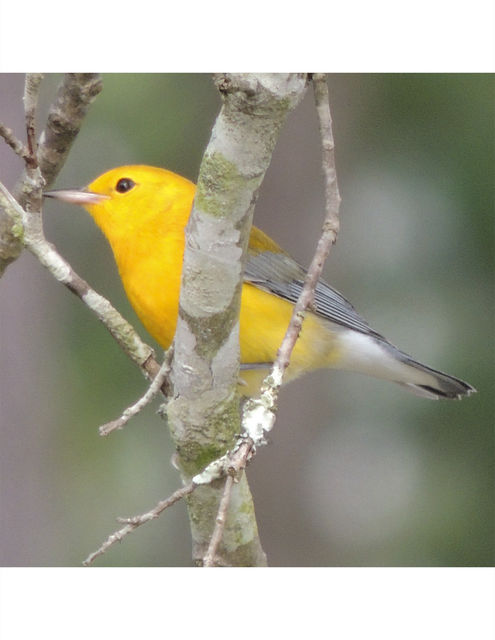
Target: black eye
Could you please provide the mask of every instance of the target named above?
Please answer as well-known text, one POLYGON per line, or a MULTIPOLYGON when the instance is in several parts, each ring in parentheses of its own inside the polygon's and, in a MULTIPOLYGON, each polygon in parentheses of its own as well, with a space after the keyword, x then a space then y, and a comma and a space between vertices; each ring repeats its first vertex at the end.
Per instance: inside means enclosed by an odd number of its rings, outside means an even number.
POLYGON ((116 187, 117 192, 121 193, 125 193, 131 190, 135 185, 135 184, 132 179, 128 178, 122 178, 117 182, 116 187))

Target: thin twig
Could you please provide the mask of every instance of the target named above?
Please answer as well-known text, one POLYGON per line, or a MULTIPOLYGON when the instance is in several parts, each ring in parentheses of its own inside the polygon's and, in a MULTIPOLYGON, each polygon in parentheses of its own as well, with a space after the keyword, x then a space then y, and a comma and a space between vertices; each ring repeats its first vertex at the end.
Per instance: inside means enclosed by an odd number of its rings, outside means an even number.
MULTIPOLYGON (((225 516, 230 500, 231 485, 244 470, 252 454, 253 448, 253 441, 249 438, 244 438, 237 448, 223 459, 223 464, 217 466, 214 473, 210 470, 208 482, 226 476, 226 486, 217 516, 214 533, 215 539, 213 544, 210 540, 211 556, 213 560, 223 533, 225 522, 225 516)), ((206 480, 196 482, 196 476, 190 483, 179 489, 166 499, 160 502, 152 509, 146 513, 128 518, 117 518, 118 521, 126 525, 110 535, 102 545, 94 552, 89 555, 83 563, 86 566, 90 564, 100 555, 106 552, 108 548, 145 523, 157 518, 161 513, 181 499, 193 492, 200 484, 206 484, 206 480)), ((205 468, 203 474, 207 473, 205 468)), ((198 474, 199 479, 202 474, 198 474)))
MULTIPOLYGON (((254 447, 253 442, 250 438, 244 438, 235 450, 226 454, 223 469, 217 473, 226 473, 226 478, 223 495, 219 505, 215 522, 215 526, 209 544, 208 549, 203 559, 203 566, 208 567, 215 566, 216 553, 219 545, 222 539, 224 530, 234 482, 239 481, 240 476, 245 469, 252 456, 254 447)), ((200 476, 208 474, 206 468, 205 471, 200 476)), ((197 476, 192 481, 199 480, 197 476)), ((210 483, 214 478, 210 478, 210 483)))
POLYGON ((27 145, 17 138, 11 129, 0 123, 0 135, 16 154, 24 160, 26 164, 32 167, 36 166, 35 149, 36 145, 35 124, 35 120, 37 104, 40 86, 43 75, 34 73, 26 75, 24 94, 23 98, 24 104, 27 139, 27 145))
POLYGON ((102 436, 108 436, 112 431, 120 429, 133 417, 139 413, 157 394, 160 390, 163 384, 165 384, 170 372, 171 360, 173 351, 171 347, 164 355, 164 360, 156 376, 155 376, 146 392, 136 403, 126 409, 118 419, 109 422, 99 427, 99 434, 102 436))
POLYGON ((37 167, 36 146, 36 132, 35 121, 39 92, 43 74, 37 73, 26 73, 23 101, 24 101, 25 120, 27 139, 27 147, 29 152, 29 156, 26 160, 27 165, 32 168, 37 167))
POLYGON ((104 543, 94 552, 93 552, 84 560, 83 565, 88 566, 99 556, 106 552, 108 548, 117 542, 119 542, 127 535, 143 524, 158 517, 163 511, 174 504, 178 501, 194 491, 197 486, 194 482, 190 482, 189 484, 177 490, 168 498, 160 502, 152 509, 144 514, 128 518, 118 518, 118 521, 126 523, 124 527, 110 535, 104 543))
POLYGON ((228 509, 230 504, 231 495, 234 482, 234 476, 229 474, 225 480, 224 491, 219 506, 216 518, 215 525, 209 544, 207 552, 204 557, 203 562, 203 567, 211 567, 215 565, 215 559, 218 546, 222 538, 226 522, 228 509))
POLYGON ((38 73, 27 73, 25 77, 25 83, 23 99, 27 141, 27 147, 30 154, 25 159, 25 178, 23 192, 25 199, 23 203, 24 208, 30 215, 25 220, 29 219, 29 228, 32 237, 43 236, 42 219, 42 190, 46 184, 39 167, 37 157, 36 124, 36 114, 41 83, 43 75, 38 73))
POLYGON ((29 150, 25 144, 20 140, 16 137, 13 131, 2 123, 0 123, 0 135, 5 141, 13 150, 17 155, 25 161, 29 158, 29 150))
POLYGON ((336 242, 339 226, 339 214, 340 200, 335 165, 331 115, 325 74, 313 74, 313 85, 322 146, 322 163, 325 180, 325 197, 326 213, 321 235, 305 279, 303 288, 295 305, 289 325, 270 373, 264 380, 260 398, 248 400, 245 404, 243 414, 243 424, 247 434, 253 438, 255 445, 264 444, 264 433, 270 431, 276 419, 276 402, 285 371, 289 364, 291 355, 301 330, 305 312, 313 303, 314 291, 332 244, 336 242))
POLYGON ((325 179, 326 217, 324 225, 324 229, 333 233, 333 238, 330 238, 331 243, 335 243, 340 228, 339 211, 341 199, 338 186, 334 150, 334 142, 328 88, 325 74, 313 74, 313 84, 316 109, 319 121, 319 125, 322 148, 322 167, 325 179))
POLYGON ((304 318, 304 313, 313 303, 315 288, 321 276, 324 264, 330 250, 331 245, 335 243, 339 227, 339 213, 340 199, 337 182, 333 149, 334 149, 328 91, 325 74, 313 74, 313 83, 322 147, 322 166, 325 179, 326 213, 321 235, 318 241, 314 256, 308 269, 303 288, 297 302, 294 307, 291 320, 273 368, 273 375, 280 370, 280 383, 282 376, 289 364, 290 358, 300 332, 304 318))

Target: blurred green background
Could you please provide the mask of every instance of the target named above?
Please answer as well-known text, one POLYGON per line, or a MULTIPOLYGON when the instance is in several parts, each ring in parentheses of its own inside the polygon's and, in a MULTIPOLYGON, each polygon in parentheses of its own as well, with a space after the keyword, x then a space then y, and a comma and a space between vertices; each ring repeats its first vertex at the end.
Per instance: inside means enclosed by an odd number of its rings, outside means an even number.
MULTIPOLYGON (((493 75, 348 75, 329 75, 343 228, 325 269, 325 278, 349 298, 371 325, 417 359, 471 382, 479 393, 461 402, 433 402, 415 397, 392 384, 348 373, 319 371, 283 389, 271 445, 262 450, 247 472, 254 495, 262 543, 272 566, 442 566, 493 565, 494 559, 494 150, 493 75)), ((118 526, 114 518, 144 512, 179 486, 179 479, 169 460, 174 452, 165 424, 156 414, 157 402, 121 431, 102 440, 96 427, 115 417, 145 391, 145 380, 88 310, 25 252, 0 279, 0 498, 1 502, 0 565, 76 566, 118 526)), ((195 180, 220 102, 209 74, 104 74, 104 90, 94 104, 55 187, 80 187, 108 168, 138 162, 166 167, 195 180)), ((323 189, 316 117, 310 90, 303 104, 287 119, 260 194, 254 221, 304 264, 310 261, 323 217, 323 189)), ((107 243, 83 210, 48 201, 45 210, 46 235, 84 278, 111 301, 151 343, 124 296, 107 243)), ((180 503, 95 561, 98 566, 190 566, 190 540, 185 506, 180 503)), ((21 134, 23 76, 0 74, 0 120, 21 134)), ((21 164, 5 144, 0 144, 0 179, 12 188, 21 164)), ((41 123, 61 77, 48 75, 43 82, 41 123)))

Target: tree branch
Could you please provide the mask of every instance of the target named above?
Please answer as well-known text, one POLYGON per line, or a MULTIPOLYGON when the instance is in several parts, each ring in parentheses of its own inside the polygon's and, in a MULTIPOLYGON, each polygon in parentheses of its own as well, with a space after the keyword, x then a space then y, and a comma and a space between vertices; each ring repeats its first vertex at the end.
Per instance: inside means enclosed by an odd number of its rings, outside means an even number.
MULTIPOLYGON (((186 482, 210 462, 222 457, 235 443, 235 437, 240 431, 237 383, 239 368, 238 324, 243 270, 254 205, 280 129, 287 115, 298 103, 304 94, 307 80, 305 74, 224 74, 216 77, 217 86, 222 96, 223 104, 201 165, 196 198, 187 229, 179 313, 176 331, 173 366, 174 396, 167 406, 170 427, 178 452, 178 462, 186 482)), ((221 542, 216 555, 219 564, 233 566, 265 564, 266 560, 259 541, 253 503, 245 475, 232 489, 232 499, 221 542)), ((223 481, 199 488, 187 499, 193 542, 193 558, 201 565, 208 548, 223 491, 223 481)))
POLYGON ((4 125, 5 124, 0 123, 0 135, 4 140, 13 150, 19 157, 25 161, 29 158, 30 153, 28 148, 16 137, 13 131, 4 125))
POLYGON ((152 509, 144 514, 127 518, 118 518, 117 520, 125 524, 126 526, 111 534, 101 546, 87 557, 83 564, 87 566, 93 562, 98 556, 104 554, 115 542, 121 542, 124 537, 146 522, 156 518, 168 508, 181 499, 191 494, 202 484, 209 484, 216 480, 226 477, 226 481, 216 520, 215 526, 204 562, 204 566, 212 566, 217 562, 216 551, 222 538, 226 520, 226 513, 230 503, 232 486, 244 470, 251 457, 254 443, 246 437, 239 444, 237 448, 216 465, 212 464, 190 482, 176 491, 166 499, 160 502, 152 509))
POLYGON ((217 515, 215 521, 215 527, 212 534, 207 551, 203 559, 203 567, 211 567, 219 563, 216 556, 218 547, 222 539, 225 526, 226 526, 227 514, 230 504, 232 491, 234 484, 234 475, 228 475, 225 479, 224 490, 218 509, 217 515))
POLYGON ((163 385, 168 385, 168 377, 170 373, 170 364, 173 352, 172 346, 165 354, 163 362, 156 376, 155 376, 146 392, 136 403, 126 409, 119 418, 100 426, 99 433, 102 436, 108 436, 112 431, 122 429, 125 424, 133 417, 139 413, 159 392, 163 385))
MULTIPOLYGON (((217 550, 222 539, 227 520, 227 514, 231 501, 234 482, 239 482, 239 480, 253 454, 253 443, 251 439, 247 438, 243 438, 235 449, 226 456, 224 468, 219 467, 216 472, 226 476, 223 494, 219 505, 214 528, 206 554, 203 560, 203 566, 208 567, 214 566, 220 562, 217 556, 217 550)), ((212 470, 212 465, 210 465, 210 469, 203 472, 193 479, 193 482, 199 483, 200 479, 204 480, 212 470)))
POLYGON ((96 551, 91 553, 83 562, 85 566, 89 565, 99 556, 106 552, 108 548, 117 542, 121 542, 124 537, 143 524, 158 517, 166 509, 195 490, 196 486, 192 481, 189 484, 177 490, 167 499, 159 502, 153 509, 141 515, 128 518, 119 518, 118 521, 126 523, 124 527, 110 535, 107 539, 96 551))
MULTIPOLYGON (((103 87, 98 74, 66 74, 60 87, 55 101, 50 108, 46 125, 40 137, 38 147, 35 156, 36 143, 34 139, 34 117, 41 74, 27 74, 24 99, 28 143, 26 147, 19 141, 13 147, 12 142, 16 141, 9 129, 2 125, 2 135, 18 155, 22 157, 26 163, 26 167, 13 191, 14 198, 18 201, 21 207, 39 211, 41 194, 41 189, 52 184, 63 165, 70 148, 78 133, 90 105, 103 87), (33 179, 33 170, 37 163, 39 170, 36 179, 33 179)), ((0 207, 0 277, 9 264, 19 256, 22 250, 22 241, 18 228, 13 228, 12 218, 0 207)))
MULTIPOLYGON (((5 267, 19 255, 22 246, 26 246, 52 274, 60 282, 81 299, 96 315, 130 358, 137 363, 147 377, 154 378, 161 367, 154 358, 153 350, 141 340, 133 328, 113 307, 108 301, 93 290, 85 280, 81 278, 44 237, 41 215, 41 192, 43 185, 52 183, 61 168, 91 103, 103 87, 98 74, 66 74, 57 94, 56 99, 50 108, 45 129, 41 135, 35 159, 34 125, 38 95, 41 78, 40 74, 27 74, 24 97, 28 142, 30 149, 22 144, 9 129, 2 125, 0 133, 17 154, 24 159, 26 167, 12 195, 0 182, 0 275, 5 267)), ((167 383, 162 383, 162 391, 166 394, 168 390, 167 383)))
MULTIPOLYGON (((54 277, 84 302, 84 303, 105 326, 123 350, 140 368, 147 377, 154 378, 161 367, 155 359, 153 350, 141 340, 134 329, 107 300, 90 287, 90 285, 75 272, 70 265, 45 238, 39 222, 39 217, 23 209, 4 185, 0 183, 0 204, 12 223, 13 232, 19 236, 23 243, 51 273, 54 277)), ((165 394, 169 391, 165 384, 161 386, 165 394)))
POLYGON ((40 137, 37 155, 39 166, 46 183, 46 189, 51 186, 65 162, 68 154, 79 132, 89 108, 97 96, 103 90, 103 84, 99 73, 66 73, 59 88, 55 101, 50 107, 45 128, 40 137))
POLYGON ((29 155, 26 161, 28 167, 35 168, 37 165, 37 159, 36 154, 37 148, 35 124, 35 119, 39 93, 41 82, 44 74, 36 73, 30 73, 26 75, 25 88, 23 99, 24 103, 25 118, 27 141, 27 147, 29 155))

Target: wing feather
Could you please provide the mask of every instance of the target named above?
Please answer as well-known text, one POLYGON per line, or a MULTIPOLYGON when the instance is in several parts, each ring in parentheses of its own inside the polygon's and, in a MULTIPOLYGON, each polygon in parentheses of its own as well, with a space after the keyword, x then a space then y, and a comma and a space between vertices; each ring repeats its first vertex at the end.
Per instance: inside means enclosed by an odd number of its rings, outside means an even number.
MULTIPOLYGON (((285 253, 278 253, 269 251, 250 252, 245 270, 244 279, 251 284, 291 302, 295 303, 301 293, 306 275, 306 270, 285 253)), ((314 300, 314 312, 325 319, 345 327, 387 341, 380 334, 373 330, 348 301, 343 296, 321 279, 316 286, 314 300)))

